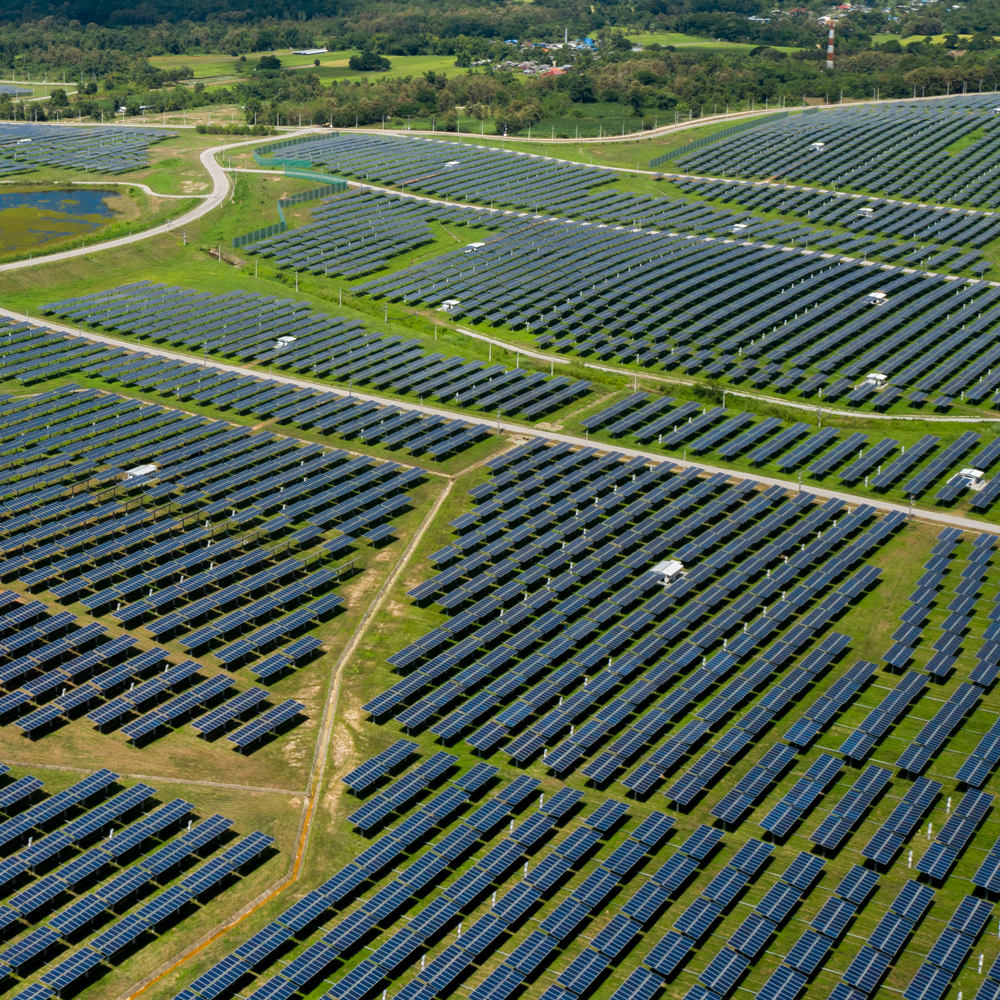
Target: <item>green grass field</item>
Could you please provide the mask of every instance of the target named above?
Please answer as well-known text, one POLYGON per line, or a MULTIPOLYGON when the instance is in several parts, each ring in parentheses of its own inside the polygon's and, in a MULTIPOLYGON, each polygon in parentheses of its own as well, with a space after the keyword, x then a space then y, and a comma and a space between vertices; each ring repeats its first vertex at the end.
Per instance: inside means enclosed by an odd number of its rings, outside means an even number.
MULTIPOLYGON (((527 135, 519 135, 502 139, 496 136, 475 134, 479 125, 468 121, 473 133, 469 138, 458 134, 447 134, 448 141, 460 141, 500 148, 510 149, 577 162, 598 164, 622 169, 648 171, 650 160, 687 144, 696 139, 715 133, 731 126, 733 121, 714 122, 710 124, 697 124, 697 119, 687 127, 651 138, 634 138, 613 142, 589 142, 552 144, 528 140, 527 135)), ((668 125, 674 116, 665 114, 661 116, 644 116, 648 124, 668 125)), ((647 179, 643 179, 650 193, 660 189, 647 179)), ((628 127, 635 127, 640 119, 629 119, 628 127)), ((668 162, 659 169, 670 170, 673 166, 668 162)), ((571 125, 567 124, 569 137, 574 137, 571 125)), ((591 124, 592 138, 596 138, 596 128, 591 124)), ((546 136, 543 126, 541 136, 546 136)), ((725 108, 718 108, 721 114, 725 108)), ((705 109, 707 114, 713 109, 705 109)))
MULTIPOLYGON (((738 43, 673 32, 642 34, 627 33, 627 37, 635 44, 646 46, 655 43, 665 46, 670 45, 676 48, 691 48, 710 49, 721 53, 730 52, 747 52, 757 46, 747 43, 738 43)), ((779 50, 788 53, 793 53, 799 51, 798 47, 782 46, 773 46, 779 50)))
MULTIPOLYGON (((901 42, 904 46, 916 42, 922 42, 928 36, 918 35, 913 35, 905 38, 899 34, 887 33, 876 33, 872 35, 872 41, 880 44, 887 41, 894 40, 901 42)), ((929 36, 932 44, 942 44, 947 36, 943 34, 929 36)), ((971 39, 972 35, 959 34, 959 38, 960 42, 971 39)))
MULTIPOLYGON (((466 71, 456 68, 454 56, 391 56, 391 70, 385 72, 367 73, 351 70, 348 65, 350 56, 356 54, 355 50, 334 51, 314 56, 297 56, 284 49, 273 53, 281 60, 282 68, 315 73, 324 81, 346 78, 359 78, 368 76, 393 78, 420 75, 430 71, 455 75, 466 71), (314 64, 318 58, 319 66, 314 64)), ((148 59, 154 66, 166 70, 187 66, 193 70, 194 78, 205 81, 236 78, 256 66, 263 53, 246 53, 246 61, 242 62, 239 57, 228 57, 217 54, 202 54, 178 56, 156 56, 148 59)))

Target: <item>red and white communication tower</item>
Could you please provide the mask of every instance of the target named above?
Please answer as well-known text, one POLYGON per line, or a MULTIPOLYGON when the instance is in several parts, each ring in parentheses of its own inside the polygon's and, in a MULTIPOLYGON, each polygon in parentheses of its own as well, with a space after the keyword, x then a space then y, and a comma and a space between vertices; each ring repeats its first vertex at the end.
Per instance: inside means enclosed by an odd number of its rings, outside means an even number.
POLYGON ((829 23, 828 40, 826 60, 826 68, 831 71, 834 67, 834 44, 835 22, 831 20, 829 23))

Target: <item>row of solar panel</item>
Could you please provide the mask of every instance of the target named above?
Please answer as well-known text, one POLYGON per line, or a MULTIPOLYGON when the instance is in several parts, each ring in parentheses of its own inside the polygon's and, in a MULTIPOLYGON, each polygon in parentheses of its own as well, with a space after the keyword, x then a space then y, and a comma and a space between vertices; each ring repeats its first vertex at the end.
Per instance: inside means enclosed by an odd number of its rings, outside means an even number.
MULTIPOLYGON (((589 390, 589 383, 513 369, 423 352, 420 340, 404 342, 395 337, 369 336, 363 328, 328 315, 304 311, 302 302, 289 307, 286 301, 239 292, 243 311, 223 326, 219 320, 234 300, 234 294, 206 297, 190 290, 141 282, 113 290, 49 304, 44 311, 119 332, 278 367, 381 388, 388 386, 423 397, 434 396, 489 410, 501 407, 508 413, 522 412, 530 420, 589 390), (179 301, 189 308, 176 310, 179 301), (115 308, 124 300, 128 308, 115 308)), ((103 377, 135 381, 142 388, 176 390, 181 379, 185 393, 200 402, 247 411, 264 404, 270 412, 284 406, 303 393, 290 385, 229 374, 229 379, 203 388, 188 378, 197 368, 176 359, 166 362, 151 358, 147 368, 137 367, 132 358, 121 362, 120 354, 104 355, 99 365, 103 377)), ((352 436, 369 426, 348 415, 330 423, 330 429, 352 436)), ((383 417, 399 414, 399 410, 388 409, 383 417)))
POLYGON ((996 202, 995 183, 988 170, 997 136, 989 115, 994 100, 989 95, 865 109, 840 109, 835 116, 824 115, 818 118, 796 116, 738 135, 690 153, 678 162, 685 170, 712 175, 722 166, 730 176, 764 176, 770 179, 794 179, 831 187, 834 179, 842 189, 877 191, 922 202, 955 202, 993 207, 996 202), (953 142, 969 136, 973 139, 956 159, 947 151, 953 142))
POLYGON ((470 254, 447 254, 359 286, 373 296, 434 306, 457 298, 454 313, 474 322, 530 327, 544 347, 596 353, 603 359, 661 365, 776 389, 835 399, 851 391, 851 402, 887 407, 910 387, 916 403, 928 399, 927 390, 943 384, 939 404, 947 408, 963 391, 975 403, 987 398, 998 384, 992 378, 996 346, 986 334, 996 320, 996 290, 981 282, 963 286, 920 271, 872 268, 818 253, 789 253, 779 247, 706 240, 658 232, 651 233, 533 222, 509 225, 498 239, 470 254), (628 273, 631 291, 623 298, 617 286, 606 285, 609 275, 628 273), (857 378, 872 370, 890 376, 888 389, 857 378), (671 307, 660 305, 662 288, 671 287, 671 307), (842 376, 832 380, 827 373, 837 368, 842 376))

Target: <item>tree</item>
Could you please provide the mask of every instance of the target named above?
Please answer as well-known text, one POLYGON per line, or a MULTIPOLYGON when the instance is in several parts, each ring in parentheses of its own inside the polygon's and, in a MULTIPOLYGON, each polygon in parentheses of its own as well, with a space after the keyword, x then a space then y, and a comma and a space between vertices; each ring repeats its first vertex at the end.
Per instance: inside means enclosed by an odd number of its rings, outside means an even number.
POLYGON ((258 69, 271 71, 280 69, 282 65, 280 59, 272 55, 265 55, 260 58, 258 65, 258 69))
POLYGON ((522 127, 522 121, 521 117, 517 112, 509 110, 498 111, 495 117, 495 131, 497 135, 516 134, 522 127))
POLYGON ((641 116, 645 102, 645 97, 644 88, 637 81, 633 80, 629 85, 625 95, 625 101, 631 108, 635 116, 641 116))
POLYGON ((390 60, 367 49, 362 51, 359 55, 352 55, 349 60, 349 68, 356 71, 368 72, 387 71, 391 68, 391 64, 390 60))
POLYGON ((567 85, 567 91, 571 100, 575 103, 592 103, 596 101, 596 97, 590 79, 580 74, 572 74, 567 85))

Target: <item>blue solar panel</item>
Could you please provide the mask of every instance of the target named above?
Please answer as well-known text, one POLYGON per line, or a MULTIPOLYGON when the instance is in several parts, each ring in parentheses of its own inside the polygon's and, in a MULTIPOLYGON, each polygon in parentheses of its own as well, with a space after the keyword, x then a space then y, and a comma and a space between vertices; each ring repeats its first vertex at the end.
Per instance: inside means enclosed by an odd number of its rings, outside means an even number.
POLYGON ((914 922, 891 912, 885 914, 869 937, 868 943, 877 950, 893 959, 898 955, 907 939, 914 929, 914 922))
POLYGON ((806 976, 786 966, 779 966, 758 992, 759 1000, 794 1000, 804 988, 807 982, 806 976))
POLYGON ((929 963, 925 963, 920 968, 909 984, 903 991, 903 997, 907 1000, 941 1000, 950 985, 952 976, 949 972, 929 963))
POLYGON ((807 929, 792 947, 785 958, 786 964, 808 976, 812 974, 819 966, 831 948, 831 941, 827 936, 807 929))
POLYGON ((853 917, 857 908, 855 904, 835 897, 828 900, 821 908, 818 914, 810 921, 810 927, 834 941, 840 937, 853 917))
POLYGON ((854 865, 833 891, 841 897, 858 906, 862 905, 878 882, 878 875, 870 870, 854 865))
POLYGON ((663 979, 646 969, 640 967, 630 974, 626 980, 612 995, 611 1000, 652 1000, 664 986, 663 979))
POLYGON ((673 925, 678 931, 696 943, 707 935, 715 921, 722 914, 723 906, 699 896, 678 916, 673 925))
POLYGON ((693 948, 693 941, 682 934, 675 931, 668 931, 653 947, 643 961, 645 965, 666 977, 671 975, 684 961, 693 948))
POLYGON ((852 961, 843 975, 843 980, 867 994, 873 993, 879 982, 888 969, 890 964, 889 957, 869 946, 865 946, 852 961))
POLYGON ((732 934, 729 940, 729 946, 745 955, 752 960, 756 959, 770 938, 776 931, 776 924, 762 917, 755 913, 751 913, 732 934))
POLYGON ((928 886, 910 880, 906 883, 890 906, 891 911, 916 923, 921 919, 935 897, 934 891, 928 886))
POLYGON ((699 976, 700 981, 709 989, 723 995, 731 991, 745 971, 749 968, 750 960, 744 955, 728 948, 723 948, 709 963, 699 976))

